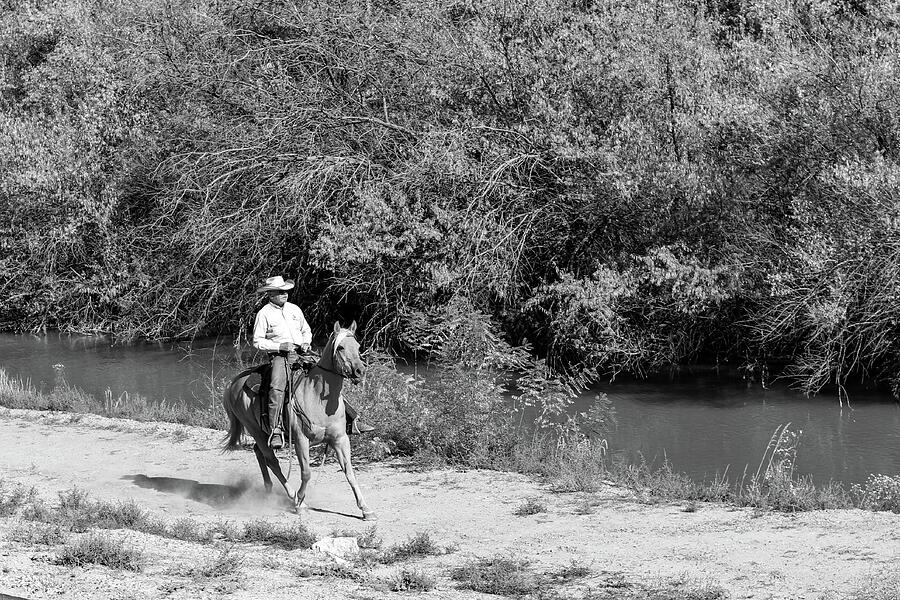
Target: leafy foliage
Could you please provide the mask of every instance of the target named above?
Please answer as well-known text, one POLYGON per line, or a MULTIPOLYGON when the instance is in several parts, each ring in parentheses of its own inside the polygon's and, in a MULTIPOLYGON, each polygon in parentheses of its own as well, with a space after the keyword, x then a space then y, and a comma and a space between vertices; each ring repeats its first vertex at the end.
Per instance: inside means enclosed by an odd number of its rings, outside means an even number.
POLYGON ((381 424, 380 435, 393 443, 400 454, 432 456, 440 462, 479 468, 504 468, 514 465, 526 450, 538 448, 547 458, 560 448, 572 447, 604 435, 612 420, 612 410, 604 396, 598 397, 590 411, 578 413, 571 409, 576 394, 585 383, 580 377, 551 374, 543 360, 534 358, 528 347, 513 347, 497 334, 498 326, 489 316, 478 311, 467 299, 456 297, 437 314, 415 316, 417 322, 408 329, 403 341, 427 364, 432 365, 427 377, 400 374, 390 360, 371 354, 370 367, 361 390, 347 390, 347 397, 365 410, 372 420, 381 424))
POLYGON ((897 385, 897 163, 900 147, 900 41, 893 5, 806 0, 794 4, 718 2, 518 2, 445 0, 298 4, 289 0, 182 3, 165 1, 15 0, 0 15, 0 199, 0 325, 20 329, 58 328, 154 337, 185 337, 219 331, 245 332, 254 309, 257 279, 278 272, 302 281, 297 299, 322 334, 335 318, 361 320, 372 343, 420 350, 416 329, 460 298, 496 324, 498 337, 540 354, 557 373, 642 373, 684 361, 791 362, 791 374, 809 393, 854 377, 897 385))

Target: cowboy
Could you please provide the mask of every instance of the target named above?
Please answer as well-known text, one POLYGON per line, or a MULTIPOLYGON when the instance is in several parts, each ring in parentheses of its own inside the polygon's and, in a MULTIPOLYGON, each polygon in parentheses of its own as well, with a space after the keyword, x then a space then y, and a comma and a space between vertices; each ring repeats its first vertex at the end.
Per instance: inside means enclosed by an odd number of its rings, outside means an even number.
MULTIPOLYGON (((297 350, 305 354, 309 352, 312 339, 311 330, 300 307, 287 301, 288 293, 294 286, 294 280, 285 280, 281 275, 267 278, 263 286, 257 289, 257 293, 266 293, 269 301, 257 312, 253 332, 253 344, 255 348, 268 354, 271 366, 271 379, 268 402, 268 414, 271 431, 268 444, 274 449, 283 448, 284 440, 281 424, 281 413, 292 364, 296 363, 301 357, 297 350)), ((345 400, 348 434, 361 434, 375 429, 357 420, 357 411, 345 400)))

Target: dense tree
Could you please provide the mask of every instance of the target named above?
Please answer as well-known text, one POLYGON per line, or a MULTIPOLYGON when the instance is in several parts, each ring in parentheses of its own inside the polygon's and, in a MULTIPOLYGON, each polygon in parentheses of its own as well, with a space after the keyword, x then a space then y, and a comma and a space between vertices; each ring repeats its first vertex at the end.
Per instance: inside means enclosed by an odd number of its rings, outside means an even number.
POLYGON ((436 320, 460 299, 499 326, 512 344, 529 343, 559 369, 642 372, 687 361, 710 360, 752 365, 785 358, 808 391, 855 376, 880 383, 897 380, 899 267, 896 181, 900 130, 897 8, 893 3, 650 0, 581 2, 457 0, 369 2, 59 0, 8 2, 0 22, 0 206, 6 218, 0 236, 0 318, 7 328, 102 330, 153 337, 244 331, 253 308, 256 279, 276 271, 301 280, 301 303, 321 327, 336 316, 361 318, 371 341, 420 350, 419 324, 436 320))

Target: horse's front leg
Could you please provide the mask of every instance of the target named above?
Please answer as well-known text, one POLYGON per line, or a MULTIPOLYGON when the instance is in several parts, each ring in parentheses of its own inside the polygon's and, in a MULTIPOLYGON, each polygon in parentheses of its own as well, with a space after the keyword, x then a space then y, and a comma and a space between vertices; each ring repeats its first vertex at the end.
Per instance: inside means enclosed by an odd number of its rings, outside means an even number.
POLYGON ((270 477, 266 459, 261 451, 258 443, 255 443, 253 449, 255 454, 263 477, 266 493, 270 493, 272 489, 273 485, 270 477))
POLYGON ((351 449, 349 436, 345 434, 336 439, 333 444, 336 454, 337 459, 354 494, 358 508, 362 512, 364 520, 374 520, 378 518, 374 511, 370 510, 365 501, 356 477, 351 458, 351 449))
POLYGON ((301 483, 294 499, 296 509, 301 509, 306 507, 305 503, 305 497, 308 485, 311 478, 312 472, 310 461, 310 443, 308 438, 301 432, 297 431, 295 447, 296 452, 300 466, 301 476, 301 483))

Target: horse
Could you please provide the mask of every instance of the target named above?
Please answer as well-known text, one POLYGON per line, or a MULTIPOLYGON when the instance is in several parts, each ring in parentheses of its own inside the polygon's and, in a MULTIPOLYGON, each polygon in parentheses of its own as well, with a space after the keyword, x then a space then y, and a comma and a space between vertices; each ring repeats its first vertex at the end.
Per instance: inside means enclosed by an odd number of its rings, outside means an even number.
POLYGON ((267 398, 261 396, 246 383, 254 370, 245 371, 234 378, 224 391, 222 402, 230 423, 224 449, 233 450, 239 447, 242 433, 246 432, 255 442, 253 447, 262 475, 266 491, 271 492, 273 485, 268 470, 279 480, 298 512, 306 508, 305 498, 312 471, 309 454, 310 445, 324 443, 333 448, 340 466, 354 494, 356 502, 364 520, 375 520, 377 515, 366 504, 352 465, 350 441, 346 429, 345 405, 341 393, 345 378, 357 384, 366 369, 359 353, 359 344, 355 337, 356 325, 355 320, 347 330, 335 322, 333 330, 318 362, 305 375, 302 369, 291 372, 291 396, 288 408, 290 415, 287 442, 294 444, 301 470, 301 483, 296 492, 292 491, 282 471, 274 450, 268 446, 268 436, 261 423, 261 403, 267 402, 267 398))

